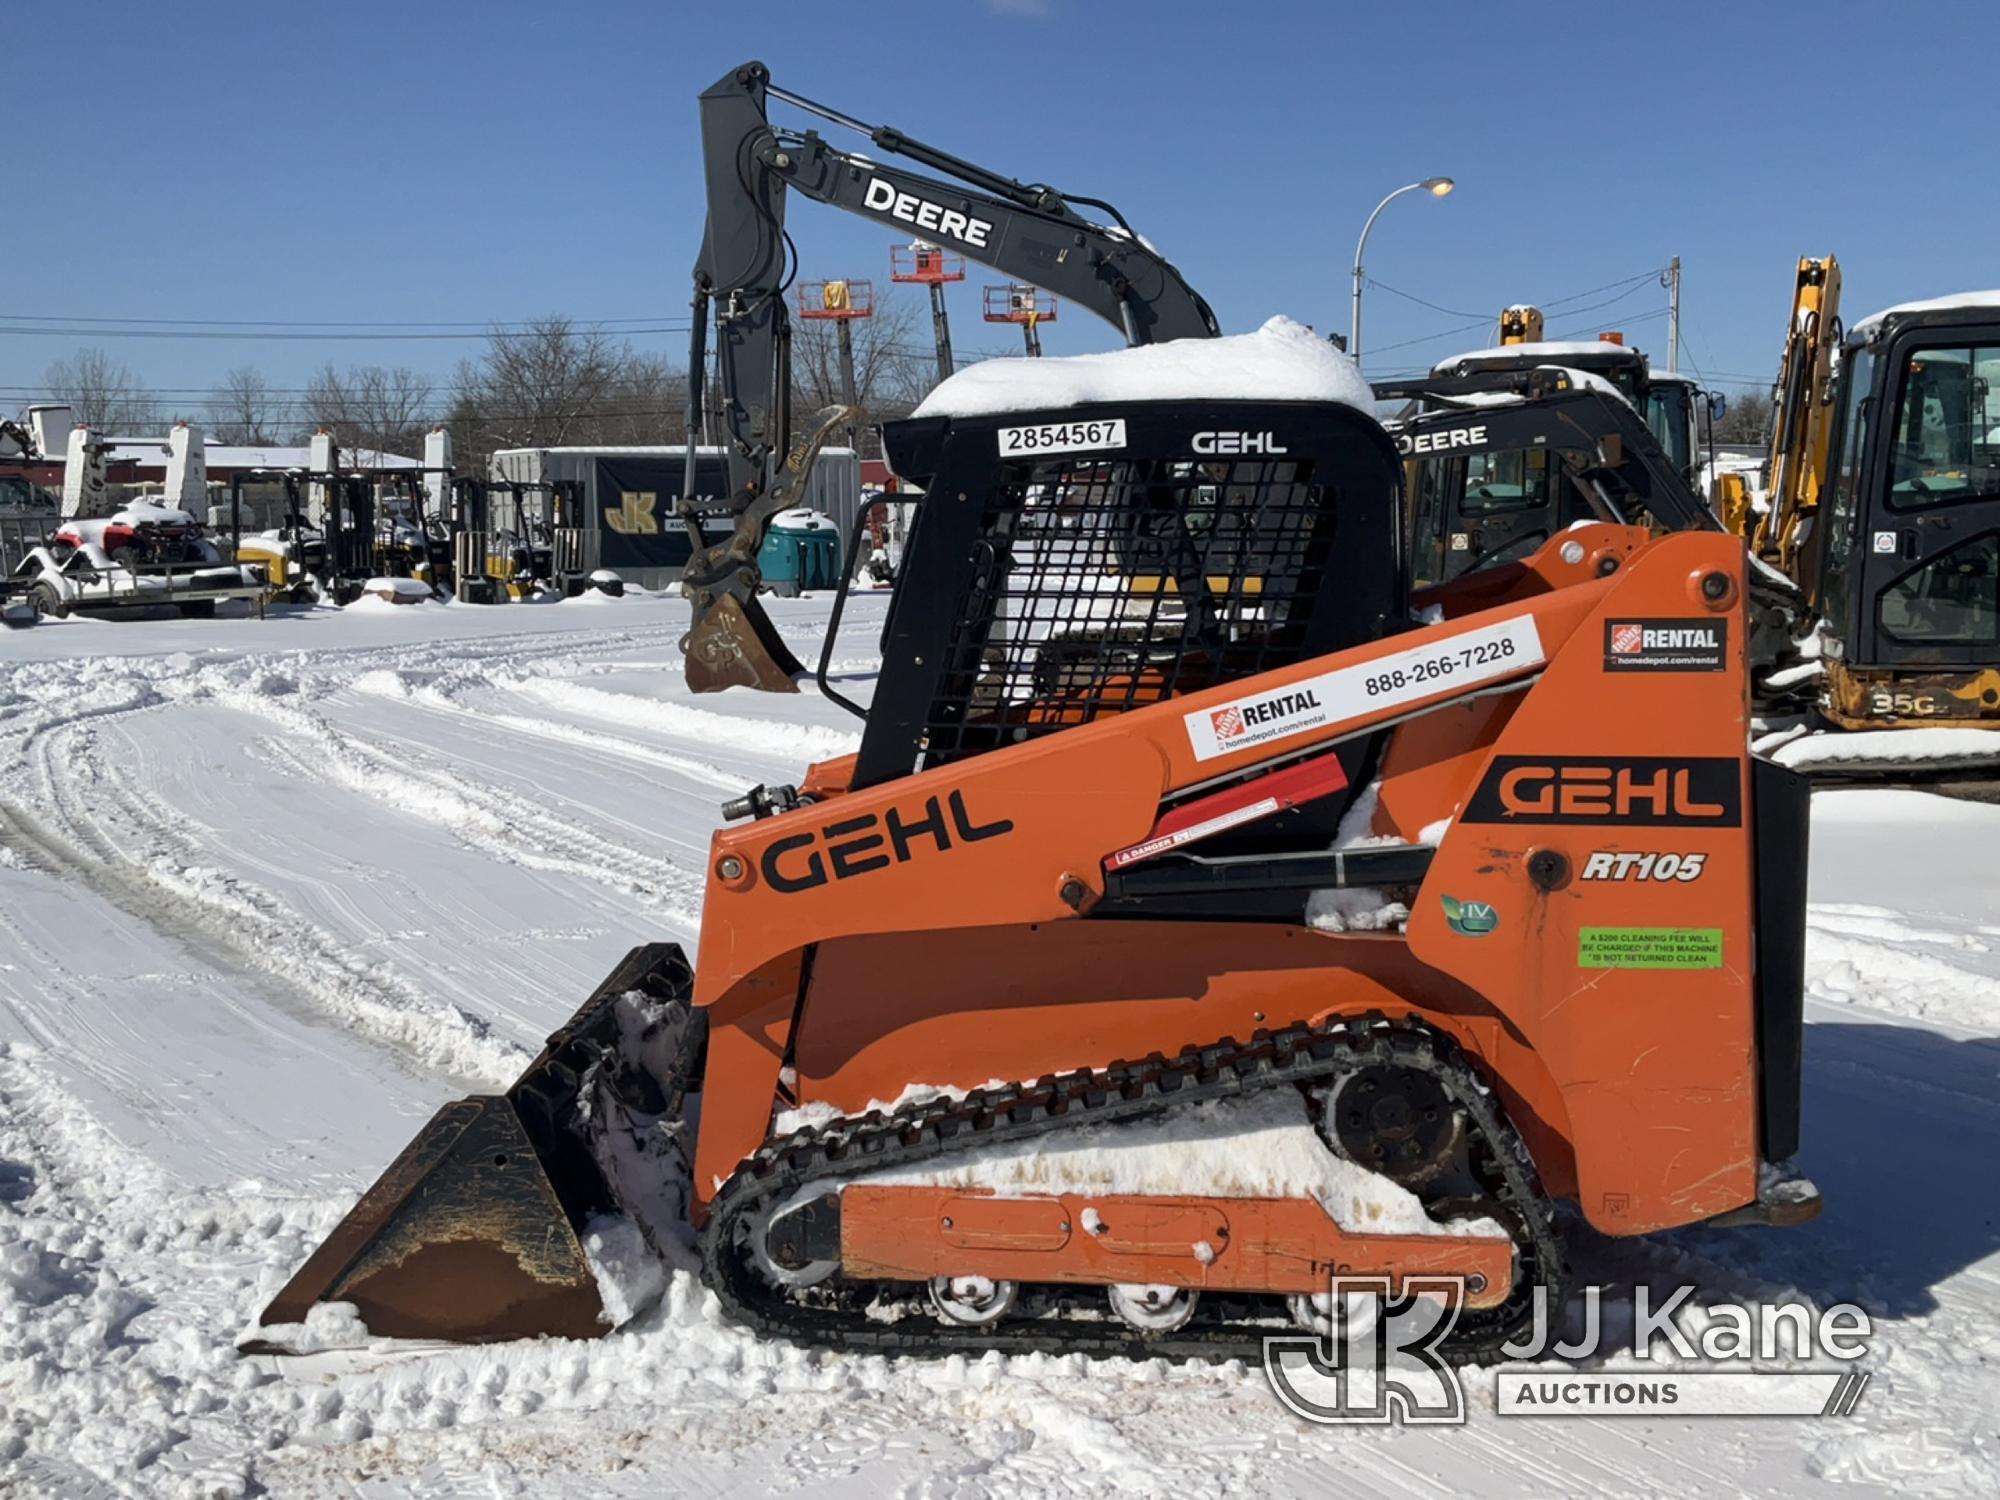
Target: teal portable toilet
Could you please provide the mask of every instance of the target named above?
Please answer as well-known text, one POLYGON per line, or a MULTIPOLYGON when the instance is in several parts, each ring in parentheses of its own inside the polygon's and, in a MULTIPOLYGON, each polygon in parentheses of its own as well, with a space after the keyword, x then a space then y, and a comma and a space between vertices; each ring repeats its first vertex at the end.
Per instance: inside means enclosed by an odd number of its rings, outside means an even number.
POLYGON ((840 567, 839 531, 833 519, 809 509, 800 508, 781 512, 772 518, 758 556, 765 587, 778 595, 795 596, 807 590, 825 590, 837 587, 840 567))

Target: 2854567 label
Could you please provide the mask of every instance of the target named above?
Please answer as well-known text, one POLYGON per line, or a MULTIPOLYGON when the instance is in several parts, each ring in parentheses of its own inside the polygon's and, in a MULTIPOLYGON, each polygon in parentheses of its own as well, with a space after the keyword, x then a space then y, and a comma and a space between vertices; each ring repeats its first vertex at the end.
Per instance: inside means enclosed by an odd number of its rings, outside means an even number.
POLYGON ((1124 449, 1127 441, 1125 419, 1117 418, 1003 428, 997 431, 999 454, 1006 457, 1124 449))

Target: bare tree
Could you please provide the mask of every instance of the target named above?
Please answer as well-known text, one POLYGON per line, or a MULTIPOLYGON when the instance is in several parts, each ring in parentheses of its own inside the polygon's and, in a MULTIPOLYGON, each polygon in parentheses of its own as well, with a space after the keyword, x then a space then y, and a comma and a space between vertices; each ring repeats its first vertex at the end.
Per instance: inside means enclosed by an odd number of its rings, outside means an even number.
POLYGON ((405 367, 390 369, 378 366, 353 367, 342 373, 330 363, 309 380, 303 405, 310 424, 331 431, 342 450, 366 450, 410 456, 420 453, 423 437, 430 427, 435 384, 430 377, 405 367))
POLYGON ((684 432, 685 379, 661 357, 641 354, 597 328, 580 328, 565 318, 550 315, 517 332, 494 332, 481 359, 462 363, 455 378, 451 423, 458 460, 476 465, 497 448, 587 443, 628 444, 679 442, 684 432))
POLYGON ((1732 397, 1722 417, 1714 423, 1715 441, 1738 444, 1752 444, 1767 441, 1771 432, 1773 404, 1768 395, 1753 393, 1732 397))
POLYGON ((209 416, 216 438, 224 443, 255 445, 271 443, 276 439, 276 405, 265 377, 252 365, 229 370, 212 394, 209 406, 209 416))
POLYGON ((51 398, 72 408, 78 421, 104 432, 142 432, 159 425, 159 407, 144 385, 122 362, 115 361, 101 349, 85 348, 68 359, 55 361, 46 368, 43 379, 51 398))
POLYGON ((479 364, 461 366, 458 392, 461 405, 470 407, 492 430, 493 446, 552 446, 577 439, 585 423, 602 414, 630 360, 630 352, 598 328, 579 329, 567 318, 553 316, 540 319, 518 332, 494 332, 479 364))
MULTIPOLYGON (((916 343, 916 318, 909 302, 878 300, 873 316, 848 323, 853 339, 856 398, 870 424, 906 412, 928 389, 934 377, 933 355, 916 343)), ((803 417, 843 400, 843 381, 837 327, 833 320, 793 318, 792 351, 795 410, 803 417)))

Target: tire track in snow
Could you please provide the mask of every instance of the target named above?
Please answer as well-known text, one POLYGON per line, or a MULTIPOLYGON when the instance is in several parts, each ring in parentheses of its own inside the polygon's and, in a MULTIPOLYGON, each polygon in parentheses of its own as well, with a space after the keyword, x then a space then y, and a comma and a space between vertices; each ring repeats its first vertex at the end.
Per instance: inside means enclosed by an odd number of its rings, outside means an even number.
POLYGON ((422 711, 458 722, 503 729, 522 736, 547 740, 669 771, 709 791, 720 790, 735 795, 747 790, 752 780, 743 773, 569 722, 473 708, 458 699, 469 688, 497 686, 484 677, 471 682, 411 681, 416 674, 379 670, 362 674, 347 686, 351 692, 407 704, 422 711))
POLYGON ((31 865, 80 884, 212 966, 241 978, 300 1018, 329 1022, 391 1047, 427 1068, 469 1083, 509 1084, 531 1055, 522 1046, 495 1035, 486 1021, 427 995, 383 964, 358 961, 342 944, 260 888, 202 862, 201 840, 147 809, 142 798, 93 797, 85 786, 97 777, 84 736, 71 732, 61 742, 70 754, 58 757, 54 741, 43 741, 37 754, 47 791, 34 814, 18 804, 0 804, 0 839, 21 851, 31 865), (93 803, 119 807, 124 828, 115 837, 85 811, 93 803))
POLYGON ((566 679, 535 676, 501 684, 518 695, 580 716, 660 733, 671 737, 787 762, 825 759, 849 753, 858 748, 859 734, 832 727, 717 712, 669 699, 638 698, 566 679))
POLYGON ((363 743, 337 728, 318 712, 252 695, 230 695, 220 701, 264 718, 311 753, 279 740, 262 741, 262 755, 296 778, 336 785, 425 822, 450 829, 465 845, 502 862, 607 888, 658 910, 689 935, 698 926, 703 880, 699 874, 591 833, 587 835, 525 799, 488 784, 471 784, 441 765, 427 765, 363 743), (578 854, 557 852, 584 845, 578 854))

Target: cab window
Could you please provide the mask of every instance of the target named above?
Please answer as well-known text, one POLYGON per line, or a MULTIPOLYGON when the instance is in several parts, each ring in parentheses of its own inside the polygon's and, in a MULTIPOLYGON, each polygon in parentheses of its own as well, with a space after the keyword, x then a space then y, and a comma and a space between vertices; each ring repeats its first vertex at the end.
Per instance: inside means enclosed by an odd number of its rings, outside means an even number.
POLYGON ((1900 641, 1943 644, 1990 644, 2000 640, 2000 535, 1988 533, 1934 557, 1887 587, 1881 595, 1880 622, 1883 632, 1900 641))
POLYGON ((1890 506, 1899 510, 1922 509, 2000 494, 2000 347, 1960 347, 1921 348, 1910 353, 1903 370, 1891 434, 1890 506))
POLYGON ((1824 525, 1821 606, 1826 623, 1833 633, 1844 636, 1846 625, 1847 593, 1841 582, 1848 566, 1858 522, 1857 512, 1870 411, 1869 401, 1875 355, 1856 348, 1845 353, 1842 375, 1844 395, 1824 525))
POLYGON ((1467 517, 1540 507, 1548 504, 1550 475, 1547 449, 1534 449, 1487 452, 1468 457, 1462 511, 1467 517))

